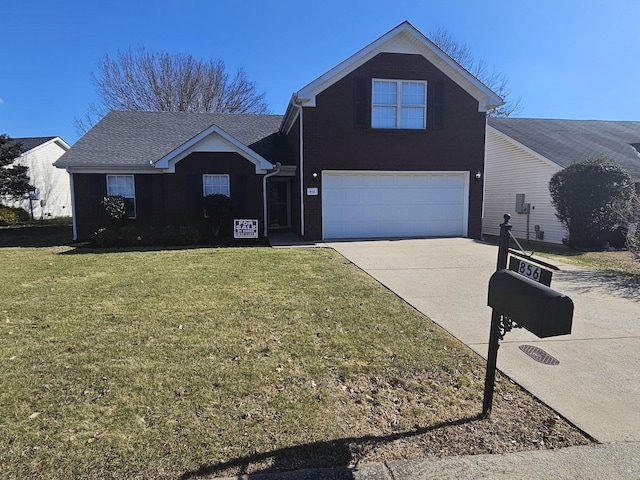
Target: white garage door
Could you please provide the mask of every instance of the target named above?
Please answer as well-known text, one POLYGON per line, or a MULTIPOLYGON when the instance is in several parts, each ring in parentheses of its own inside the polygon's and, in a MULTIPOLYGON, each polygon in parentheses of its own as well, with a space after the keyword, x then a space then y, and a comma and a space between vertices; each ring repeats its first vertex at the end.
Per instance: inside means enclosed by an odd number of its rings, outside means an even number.
POLYGON ((467 236, 468 173, 460 172, 323 172, 322 178, 323 238, 372 238, 442 236, 467 236))

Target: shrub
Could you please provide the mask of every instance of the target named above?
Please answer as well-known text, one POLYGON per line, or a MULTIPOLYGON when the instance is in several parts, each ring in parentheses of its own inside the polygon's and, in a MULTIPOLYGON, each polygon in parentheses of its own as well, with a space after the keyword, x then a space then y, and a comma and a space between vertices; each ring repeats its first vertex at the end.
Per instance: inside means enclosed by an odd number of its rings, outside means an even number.
POLYGON ((18 215, 20 223, 21 222, 25 222, 31 220, 31 215, 28 211, 23 208, 19 207, 8 207, 12 210, 18 215))
POLYGON ((192 226, 166 226, 160 236, 160 240, 163 245, 171 245, 176 246, 193 245, 198 244, 201 238, 199 230, 192 226))
POLYGON ((220 235, 220 231, 224 224, 231 219, 233 210, 233 204, 229 196, 221 194, 212 194, 204 197, 203 202, 204 204, 205 214, 210 221, 214 237, 218 237, 220 235))
POLYGON ((98 247, 113 247, 118 246, 119 238, 117 232, 103 228, 98 230, 95 234, 95 242, 98 247))
POLYGON ((626 248, 634 255, 636 259, 640 260, 640 194, 637 193, 632 203, 632 208, 628 215, 624 218, 624 222, 627 227, 626 233, 625 244, 626 248))
POLYGON ((158 245, 159 241, 159 235, 157 229, 153 227, 144 227, 139 230, 136 240, 140 245, 147 246, 158 245), (139 236, 140 240, 137 240, 139 236))
POLYGON ((107 213, 112 220, 117 223, 121 221, 127 214, 125 201, 122 196, 108 196, 104 197, 101 203, 107 213))
POLYGON ((148 246, 157 245, 159 239, 156 230, 152 227, 143 227, 125 226, 119 228, 117 231, 108 229, 100 229, 95 234, 95 241, 97 246, 102 247, 131 246, 148 246))
POLYGON ((4 226, 15 225, 19 223, 29 221, 31 218, 30 214, 25 209, 18 207, 11 207, 0 205, 0 225, 4 226))
POLYGON ((0 226, 7 226, 19 224, 20 220, 18 213, 14 211, 14 209, 8 207, 0 206, 0 226))
POLYGON ((124 246, 134 246, 140 244, 142 238, 140 234, 140 229, 136 227, 127 226, 119 227, 118 234, 119 243, 124 246), (137 239, 140 238, 140 240, 137 239))
POLYGON ((182 246, 198 244, 201 238, 200 232, 195 227, 189 226, 166 226, 160 236, 154 227, 142 227, 126 226, 115 230, 103 228, 95 232, 95 245, 102 248, 111 247, 144 246, 151 246, 160 244, 168 246, 182 246))
POLYGON ((607 158, 600 157, 576 162, 553 175, 549 183, 549 188, 558 219, 566 226, 569 235, 567 241, 568 245, 573 248, 603 248, 609 234, 621 221, 621 215, 629 210, 634 193, 634 183, 629 173, 620 166, 607 158))

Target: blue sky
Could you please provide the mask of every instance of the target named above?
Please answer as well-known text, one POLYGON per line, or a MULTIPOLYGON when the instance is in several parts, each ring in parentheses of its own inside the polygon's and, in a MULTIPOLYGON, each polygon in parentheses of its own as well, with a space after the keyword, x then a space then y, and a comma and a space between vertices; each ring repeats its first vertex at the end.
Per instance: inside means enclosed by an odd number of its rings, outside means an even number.
POLYGON ((2 7, 3 37, 0 52, 0 131, 13 137, 60 136, 71 145, 79 138, 72 120, 87 113, 88 104, 97 100, 90 75, 103 55, 142 45, 153 51, 188 52, 198 57, 223 59, 231 72, 241 66, 266 94, 270 113, 284 114, 290 95, 406 19, 427 36, 438 26, 446 28, 458 42, 469 45, 476 58, 481 58, 509 77, 513 97, 522 97, 522 117, 618 120, 640 120, 640 3, 636 0, 451 0, 445 1, 311 0, 180 0, 111 0, 107 2, 66 0, 5 0, 2 7))

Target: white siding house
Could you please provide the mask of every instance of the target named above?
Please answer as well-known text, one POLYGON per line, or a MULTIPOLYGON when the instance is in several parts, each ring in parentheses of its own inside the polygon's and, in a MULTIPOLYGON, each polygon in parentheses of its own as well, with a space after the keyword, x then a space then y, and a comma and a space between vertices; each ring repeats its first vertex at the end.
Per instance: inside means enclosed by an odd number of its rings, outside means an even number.
POLYGON ((511 214, 512 234, 519 239, 560 244, 568 234, 563 224, 557 220, 548 187, 552 175, 576 161, 604 156, 623 166, 631 175, 638 186, 640 181, 640 122, 629 122, 511 118, 489 118, 486 132, 485 157, 483 222, 482 235, 498 236, 504 214, 511 214), (516 201, 519 194, 524 195, 524 201, 529 207, 516 212, 516 201))
POLYGON ((563 225, 557 220, 548 189, 548 184, 551 176, 562 168, 524 146, 517 143, 492 127, 488 125, 485 160, 485 196, 483 218, 483 234, 499 236, 500 228, 504 214, 511 214, 512 234, 520 239, 539 240, 550 243, 561 243, 567 233, 563 225), (516 194, 525 194, 525 203, 530 204, 529 213, 516 213, 516 194), (529 231, 527 236, 527 220, 529 224, 529 231))
POLYGON ((14 207, 21 207, 33 214, 33 218, 37 219, 59 217, 72 217, 72 211, 70 179, 67 171, 54 168, 53 163, 65 153, 71 147, 59 137, 32 137, 30 138, 14 138, 13 140, 22 144, 24 152, 13 164, 28 166, 28 173, 30 180, 30 184, 36 187, 36 191, 29 197, 17 200, 13 199, 2 199, 4 204, 14 207))

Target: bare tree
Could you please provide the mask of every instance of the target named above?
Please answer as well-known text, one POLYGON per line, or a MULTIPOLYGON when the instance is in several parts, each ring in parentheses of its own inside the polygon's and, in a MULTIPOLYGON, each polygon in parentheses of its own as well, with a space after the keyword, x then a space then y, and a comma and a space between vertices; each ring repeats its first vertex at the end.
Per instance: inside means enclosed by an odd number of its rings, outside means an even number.
POLYGON ((79 133, 84 133, 100 118, 112 110, 126 110, 194 112, 245 113, 267 113, 267 107, 264 92, 258 92, 255 82, 250 81, 242 68, 238 68, 234 75, 230 75, 222 60, 214 59, 205 60, 197 59, 190 54, 172 54, 165 52, 154 53, 141 46, 133 52, 130 48, 123 52, 119 52, 115 58, 105 55, 98 65, 98 73, 91 74, 99 99, 99 104, 90 104, 88 113, 83 118, 74 120, 79 133))
POLYGON ((442 50, 454 60, 473 75, 490 88, 503 99, 505 103, 501 106, 488 112, 487 116, 496 117, 507 117, 519 113, 522 109, 521 100, 520 96, 516 99, 511 98, 511 91, 508 78, 503 74, 499 72, 495 66, 489 67, 483 59, 476 60, 470 48, 465 44, 461 44, 457 42, 449 31, 442 27, 438 27, 430 33, 430 39, 442 50))
POLYGON ((622 224, 626 229, 626 234, 625 245, 635 258, 636 260, 640 261, 640 193, 636 193, 632 201, 631 208, 626 211, 623 210, 620 215, 622 224))

